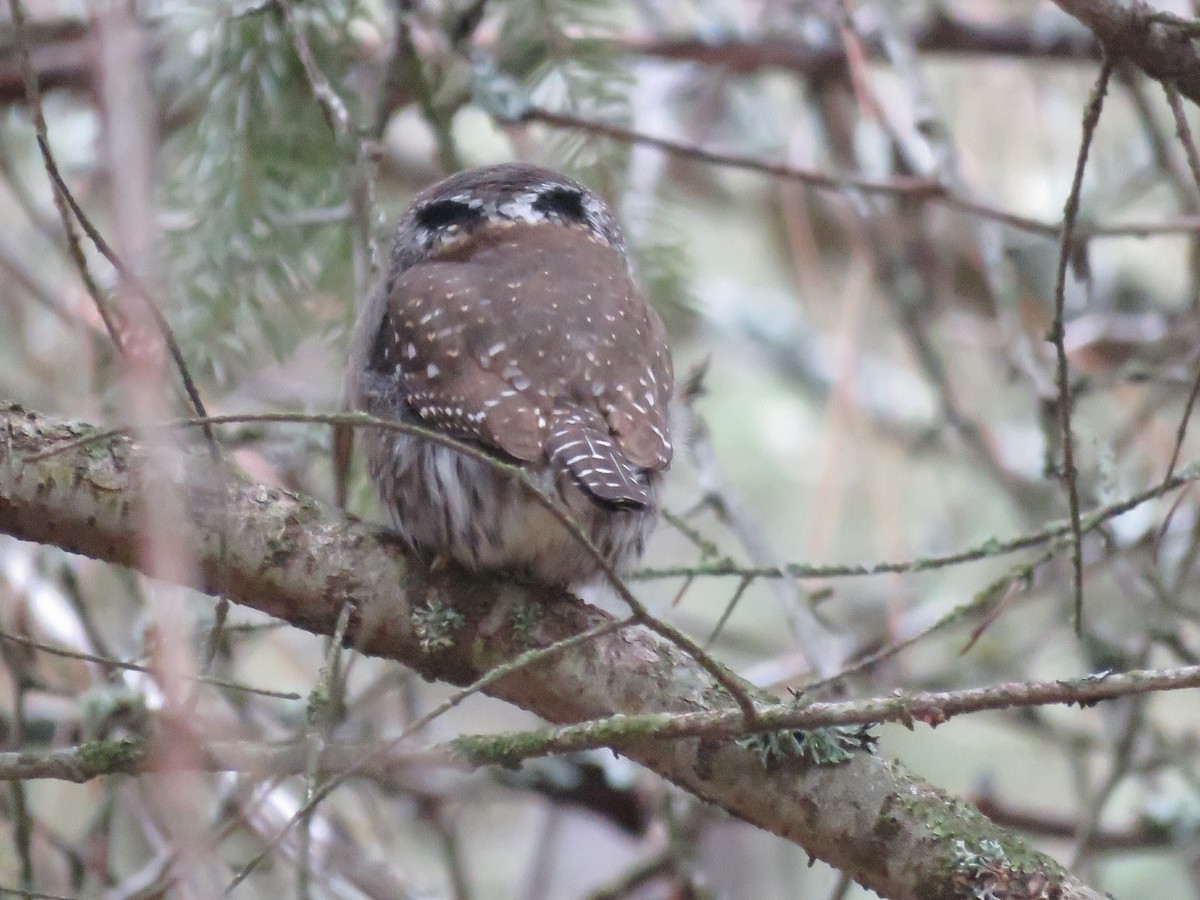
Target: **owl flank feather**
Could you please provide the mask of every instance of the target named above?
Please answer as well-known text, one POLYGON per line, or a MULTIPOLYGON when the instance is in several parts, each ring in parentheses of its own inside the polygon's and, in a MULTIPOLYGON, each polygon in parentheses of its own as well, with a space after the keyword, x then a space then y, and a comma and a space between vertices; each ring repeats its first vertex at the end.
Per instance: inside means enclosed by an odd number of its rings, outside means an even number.
MULTIPOLYGON (((620 565, 639 554, 656 515, 659 483, 672 458, 668 415, 673 371, 663 326, 636 286, 618 226, 601 200, 588 189, 550 170, 519 164, 463 172, 422 192, 399 224, 389 277, 360 319, 349 377, 355 405, 379 415, 415 421, 521 465, 576 518, 611 563, 620 565)), ((499 474, 459 455, 451 460, 406 440, 367 435, 370 469, 399 532, 417 552, 449 554, 472 568, 516 568, 563 585, 586 579, 598 568, 558 538, 543 535, 535 506, 499 474)))

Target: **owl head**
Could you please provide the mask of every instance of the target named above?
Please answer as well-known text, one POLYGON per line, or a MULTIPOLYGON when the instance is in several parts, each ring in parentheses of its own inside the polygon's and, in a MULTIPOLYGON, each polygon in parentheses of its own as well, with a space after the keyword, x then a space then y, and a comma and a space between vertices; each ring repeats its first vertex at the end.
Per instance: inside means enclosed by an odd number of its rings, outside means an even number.
POLYGON ((624 241, 615 217, 601 198, 585 186, 556 171, 534 165, 514 163, 464 171, 435 184, 419 193, 397 225, 392 253, 391 275, 395 276, 417 263, 450 250, 468 239, 479 230, 521 224, 584 229, 596 240, 625 252, 624 241))

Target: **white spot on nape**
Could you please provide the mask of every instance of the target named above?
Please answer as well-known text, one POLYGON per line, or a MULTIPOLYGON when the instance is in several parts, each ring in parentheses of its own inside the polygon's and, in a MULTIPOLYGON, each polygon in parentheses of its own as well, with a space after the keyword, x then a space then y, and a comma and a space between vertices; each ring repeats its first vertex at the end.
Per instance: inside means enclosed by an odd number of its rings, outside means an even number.
POLYGON ((502 216, 510 220, 533 223, 545 221, 545 215, 535 208, 534 204, 538 198, 538 192, 525 192, 514 196, 502 203, 497 204, 497 212, 502 216))
POLYGON ((407 357, 411 360, 416 358, 417 352, 415 344, 409 341, 406 348, 406 353, 407 357))
POLYGON ((440 370, 436 364, 429 363, 426 368, 426 373, 429 378, 435 378, 439 373, 440 375, 440 370))
POLYGON ((656 405, 656 399, 653 393, 647 391, 644 395, 647 405, 652 408, 656 405))
POLYGON ((507 344, 503 340, 494 344, 486 350, 486 355, 490 358, 498 355, 507 349, 507 344))
POLYGON ((495 398, 491 398, 483 401, 483 406, 487 409, 493 408, 499 404, 500 400, 495 398))
POLYGON ((531 383, 529 378, 522 374, 520 374, 510 380, 515 388, 520 391, 524 391, 530 387, 531 383))

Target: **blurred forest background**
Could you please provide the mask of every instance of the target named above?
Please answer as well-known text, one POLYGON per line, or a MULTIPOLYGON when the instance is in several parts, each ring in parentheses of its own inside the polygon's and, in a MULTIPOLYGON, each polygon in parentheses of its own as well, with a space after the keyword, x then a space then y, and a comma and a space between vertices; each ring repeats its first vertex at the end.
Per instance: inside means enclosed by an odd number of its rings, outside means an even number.
MULTIPOLYGON (((1188 485, 1200 443, 1187 429, 1200 363, 1200 175, 1197 105, 1121 60, 1114 66, 1081 184, 1073 240, 1064 246, 1061 224, 1079 159, 1083 116, 1101 68, 1099 45, 1083 24, 1046 0, 892 3, 874 0, 151 0, 135 4, 27 0, 0 10, 0 397, 61 418, 115 425, 130 419, 120 363, 93 295, 110 298, 120 281, 111 262, 61 216, 38 142, 38 106, 60 176, 101 233, 126 253, 162 310, 210 414, 337 411, 348 325, 388 251, 391 225, 416 190, 455 168, 521 158, 561 168, 602 192, 623 219, 647 292, 669 326, 679 378, 708 361, 693 439, 671 474, 669 510, 632 585, 645 601, 755 683, 782 691, 863 662, 835 698, 1200 663, 1200 503, 1188 485), (1083 571, 1081 634, 1075 634, 1075 562, 1083 571), (1064 464, 1063 364, 1072 438, 1064 464), (1086 535, 1072 539, 1071 493, 1086 535)), ((277 846, 266 844, 304 799, 305 779, 246 770, 203 775, 208 804, 190 810, 199 855, 227 882, 266 847, 269 851, 233 896, 522 898, 635 897, 853 898, 868 895, 793 845, 732 819, 607 752, 532 762, 516 772, 419 765, 346 783, 277 846)), ((1183 690, 1081 707, 1019 708, 960 717, 938 728, 881 726, 879 751, 969 800, 1118 898, 1200 899, 1200 696, 1183 690)), ((150 667, 129 670, 0 640, 4 749, 34 752, 147 727, 163 699, 152 666, 162 610, 153 581, 47 547, 0 539, 0 628, 8 636, 150 667)), ((50 778, 14 780, 1 792, 0 886, 68 897, 171 897, 175 853, 148 798, 163 782, 115 775, 78 785, 50 778)), ((213 598, 177 591, 170 606, 211 677, 195 708, 214 736, 235 725, 267 744, 307 733, 327 651, 326 642, 235 606, 212 654, 213 598)), ((361 742, 394 733, 450 692, 391 663, 351 656, 335 681, 331 735, 361 742)), ((217 433, 250 477, 333 502, 329 427, 319 424, 244 424, 217 433)), ((161 418, 191 413, 151 321, 121 321, 115 329, 159 375, 161 418)), ((430 725, 425 738, 533 726, 533 716, 477 696, 430 725)), ((349 510, 377 522, 381 515, 359 466, 349 510)), ((1183 0, 1163 10, 1195 16, 1183 0)))

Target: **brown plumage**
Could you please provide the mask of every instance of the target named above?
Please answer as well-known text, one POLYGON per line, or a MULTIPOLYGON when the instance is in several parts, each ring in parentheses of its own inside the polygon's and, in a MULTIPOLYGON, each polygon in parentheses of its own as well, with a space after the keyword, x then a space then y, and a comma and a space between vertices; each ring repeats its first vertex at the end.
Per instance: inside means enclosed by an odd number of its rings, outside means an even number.
MULTIPOLYGON (((353 404, 378 416, 412 421, 475 444, 500 459, 518 463, 577 521, 608 560, 618 566, 639 554, 656 516, 659 483, 672 455, 668 417, 673 375, 664 329, 635 284, 620 232, 604 203, 586 188, 550 170, 519 164, 462 172, 421 192, 398 226, 389 276, 359 318, 348 381, 353 404)), ((515 569, 562 586, 586 581, 597 573, 596 561, 511 479, 482 463, 406 435, 369 430, 364 436, 370 469, 397 530, 413 549, 427 555, 446 554, 476 569, 515 569)))

